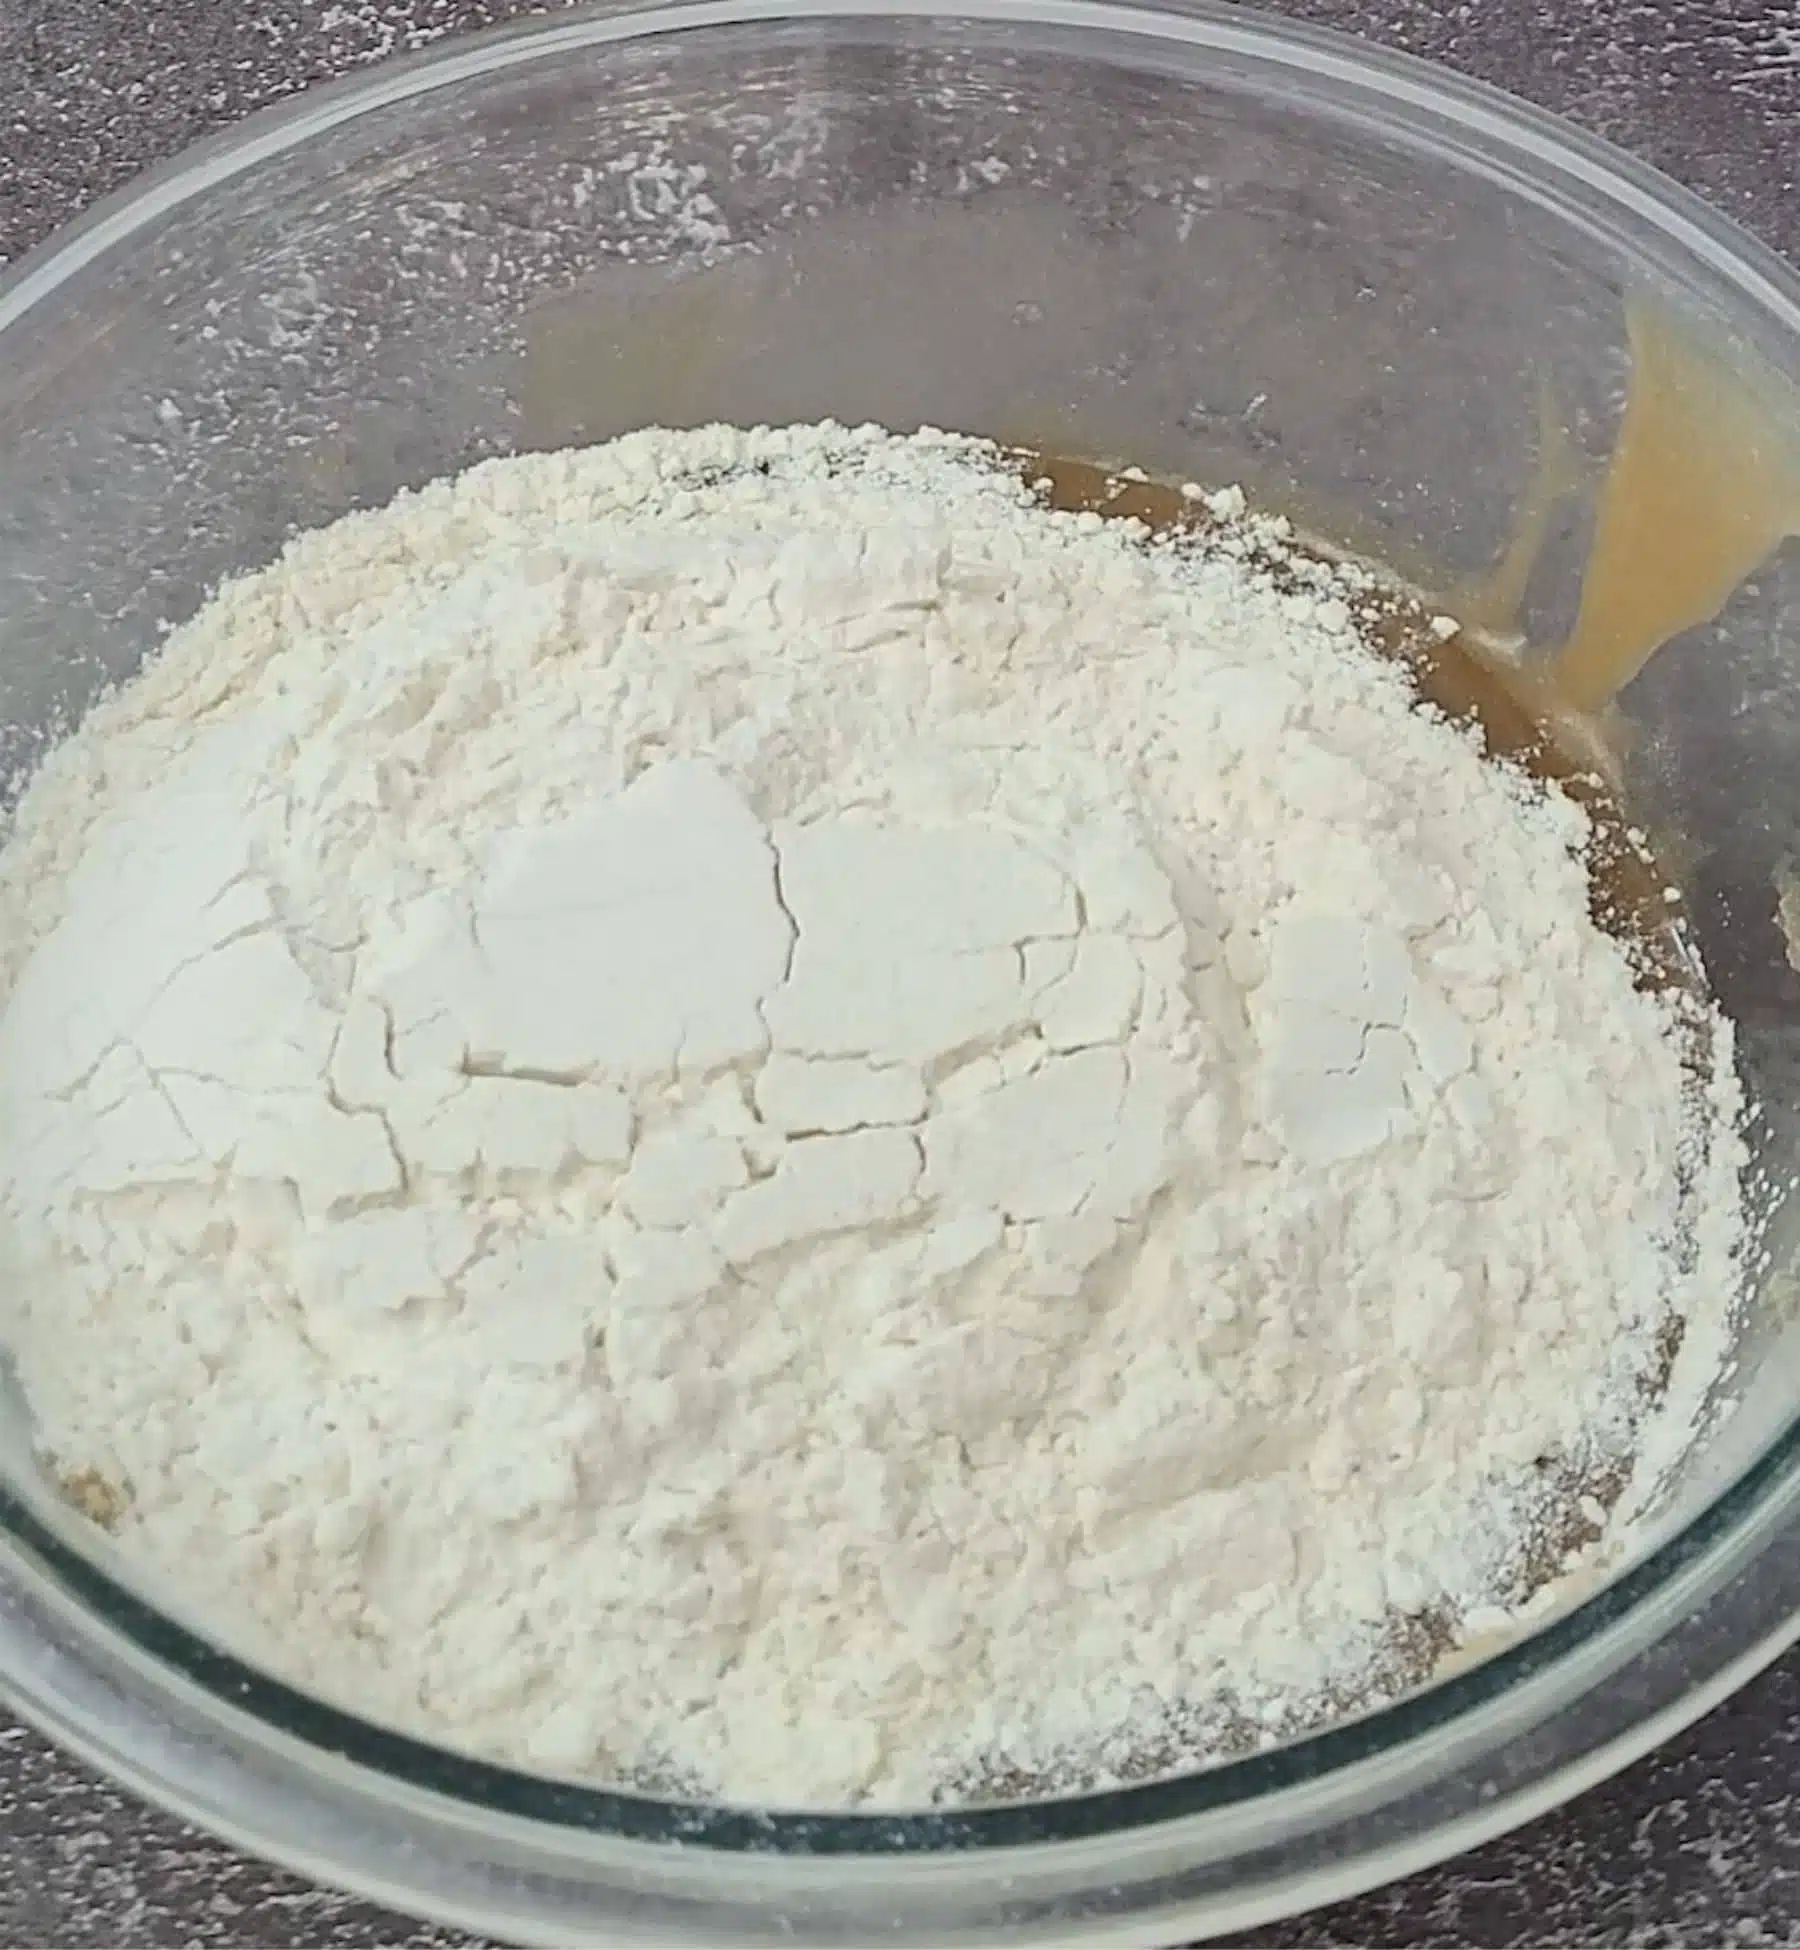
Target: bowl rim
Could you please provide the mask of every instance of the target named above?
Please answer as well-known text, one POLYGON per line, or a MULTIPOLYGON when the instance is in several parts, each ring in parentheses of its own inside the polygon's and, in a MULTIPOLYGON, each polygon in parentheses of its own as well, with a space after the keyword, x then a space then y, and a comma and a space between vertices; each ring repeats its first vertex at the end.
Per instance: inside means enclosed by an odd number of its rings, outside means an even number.
MULTIPOLYGON (((172 212, 245 172, 366 116, 471 79, 618 42, 721 28, 881 27, 1064 30, 1115 50, 1120 39, 1273 69, 1301 87, 1338 89, 1440 147, 1479 157, 1489 180, 1508 181, 1581 221, 1582 212, 1557 200, 1567 185, 1614 216, 1626 216, 1800 337, 1800 280, 1771 249, 1659 171, 1542 109, 1416 57, 1218 0, 680 0, 601 0, 596 4, 451 38, 327 82, 225 128, 108 195, 0 273, 0 335, 18 325, 73 277, 172 212)), ((1800 1477, 1800 1414, 1689 1522, 1590 1596, 1503 1650, 1382 1706, 1261 1753, 1140 1785, 957 1810, 788 1812, 579 1786, 470 1756, 375 1724, 272 1677, 156 1608, 58 1534, 11 1486, 0 1482, 0 1550, 54 1583, 172 1675, 201 1687, 224 1711, 437 1797, 565 1831, 763 1856, 915 1856, 1081 1841, 1258 1802, 1427 1739, 1495 1702, 1670 1595, 1673 1586, 1786 1515, 1800 1477)), ((1800 1616, 1779 1620, 1731 1670, 1738 1684, 1800 1633, 1800 1616)), ((1497 1802, 1498 1819, 1456 1842, 1463 1847, 1563 1798, 1560 1793, 1519 1812, 1497 1802)), ((1667 1709, 1655 1721, 1663 1738, 1723 1695, 1702 1687, 1690 1713, 1667 1709)), ((55 1718, 39 1697, 24 1707, 39 1722, 55 1718)), ((1612 1770, 1590 1768, 1568 1793, 1612 1770)))
POLYGON ((594 46, 710 28, 909 20, 939 24, 1011 24, 1112 33, 1280 63, 1312 80, 1337 83, 1410 111, 1418 120, 1486 138, 1576 180, 1686 248, 1761 304, 1800 316, 1800 278, 1779 253, 1672 177, 1601 137, 1508 91, 1411 54, 1237 0, 582 0, 562 13, 531 15, 372 60, 367 66, 315 83, 204 135, 100 197, 0 270, 0 333, 88 264, 183 204, 256 166, 352 121, 459 82, 594 46))

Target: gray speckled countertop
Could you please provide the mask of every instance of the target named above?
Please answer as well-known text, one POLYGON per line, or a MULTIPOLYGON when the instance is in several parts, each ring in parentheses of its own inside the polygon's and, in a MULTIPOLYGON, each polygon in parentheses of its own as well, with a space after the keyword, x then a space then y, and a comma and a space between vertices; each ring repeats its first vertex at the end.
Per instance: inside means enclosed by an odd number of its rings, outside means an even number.
MULTIPOLYGON (((1260 1934, 1260 1950, 1325 1950, 1325 1946, 1417 1946, 1440 1950, 1567 1946, 1574 1950, 1800 1945, 1800 1655, 1792 1655, 1668 1749, 1560 1813, 1460 1861, 1370 1896, 1260 1934)), ((17 255, 97 196, 202 133, 325 76, 531 9, 513 0, 0 0, 0 262, 17 255)), ((1792 257, 1800 258, 1800 0, 1279 0, 1279 9, 1434 57, 1570 115, 1685 180, 1792 257)), ((34 1950, 186 1946, 451 1946, 468 1940, 359 1905, 248 1860, 142 1807, 0 1718, 0 1944, 34 1950)))

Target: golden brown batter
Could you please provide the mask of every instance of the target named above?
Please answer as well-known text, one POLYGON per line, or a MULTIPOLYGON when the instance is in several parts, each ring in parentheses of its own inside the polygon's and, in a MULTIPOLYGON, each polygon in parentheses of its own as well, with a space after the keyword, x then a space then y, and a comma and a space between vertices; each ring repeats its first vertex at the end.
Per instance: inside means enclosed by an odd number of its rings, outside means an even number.
POLYGON ((1707 345, 1672 315, 1641 300, 1627 307, 1632 363, 1628 397, 1615 448, 1597 495, 1592 542, 1576 621, 1554 664, 1554 684, 1563 701, 1577 711, 1593 712, 1607 704, 1666 641, 1716 615, 1732 592, 1787 536, 1800 530, 1800 399, 1791 385, 1748 353, 1707 345))

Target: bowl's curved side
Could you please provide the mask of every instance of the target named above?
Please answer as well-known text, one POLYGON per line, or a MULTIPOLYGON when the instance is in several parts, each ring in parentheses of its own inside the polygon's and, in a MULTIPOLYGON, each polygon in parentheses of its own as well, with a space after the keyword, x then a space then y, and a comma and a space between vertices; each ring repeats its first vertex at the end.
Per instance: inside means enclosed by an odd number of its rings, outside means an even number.
MULTIPOLYGON (((1757 1491, 1746 1519, 1687 1560, 1639 1609, 1627 1604, 1477 1713, 1370 1749, 1360 1761, 1241 1804, 1228 1825, 1208 1811, 1037 1843, 933 1849, 929 1816, 879 1823, 891 1852, 863 1853, 847 1831, 831 1853, 790 1852, 773 1820, 763 1844, 722 1850, 680 1837, 684 1810, 663 1807, 666 1839, 653 1841, 469 1805, 446 1755, 447 1791, 400 1779, 319 1738, 287 1732, 219 1686, 181 1677, 116 1626, 96 1624, 54 1568, 11 1543, 0 1554, 0 1686, 22 1718, 144 1798, 237 1846, 384 1905, 507 1941, 830 1946, 1119 1943, 1144 1947, 1228 1937, 1430 1866, 1540 1816, 1666 1741, 1742 1685, 1800 1636, 1800 1553, 1790 1546, 1800 1482, 1790 1473, 1757 1491)), ((562 1793, 577 1816, 586 1795, 535 1783, 545 1803, 562 1793)))

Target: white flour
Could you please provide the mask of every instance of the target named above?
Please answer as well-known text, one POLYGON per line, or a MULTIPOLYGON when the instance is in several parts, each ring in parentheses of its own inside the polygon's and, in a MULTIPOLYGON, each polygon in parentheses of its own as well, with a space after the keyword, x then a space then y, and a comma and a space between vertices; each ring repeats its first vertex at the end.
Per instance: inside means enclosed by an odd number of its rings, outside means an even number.
POLYGON ((1208 549, 1149 547, 1120 524, 1045 514, 971 442, 818 429, 643 434, 593 451, 495 463, 309 537, 220 596, 41 768, 0 861, 0 1117, 10 1338, 49 1456, 121 1492, 120 1542, 197 1612, 300 1680, 384 1718, 559 1773, 672 1779, 752 1801, 904 1803, 997 1771, 1076 1781, 1296 1722, 1368 1681, 1396 1613, 1493 1619, 1553 1460, 1595 1469, 1630 1452, 1667 1322, 1728 1290, 1737 1219, 1728 1032, 1714 1025, 1712 1094, 1684 1082, 1671 1001, 1635 990, 1624 950, 1588 921, 1582 811, 1487 761, 1355 635, 1364 579, 1296 559, 1280 592, 1230 496, 1208 549))

